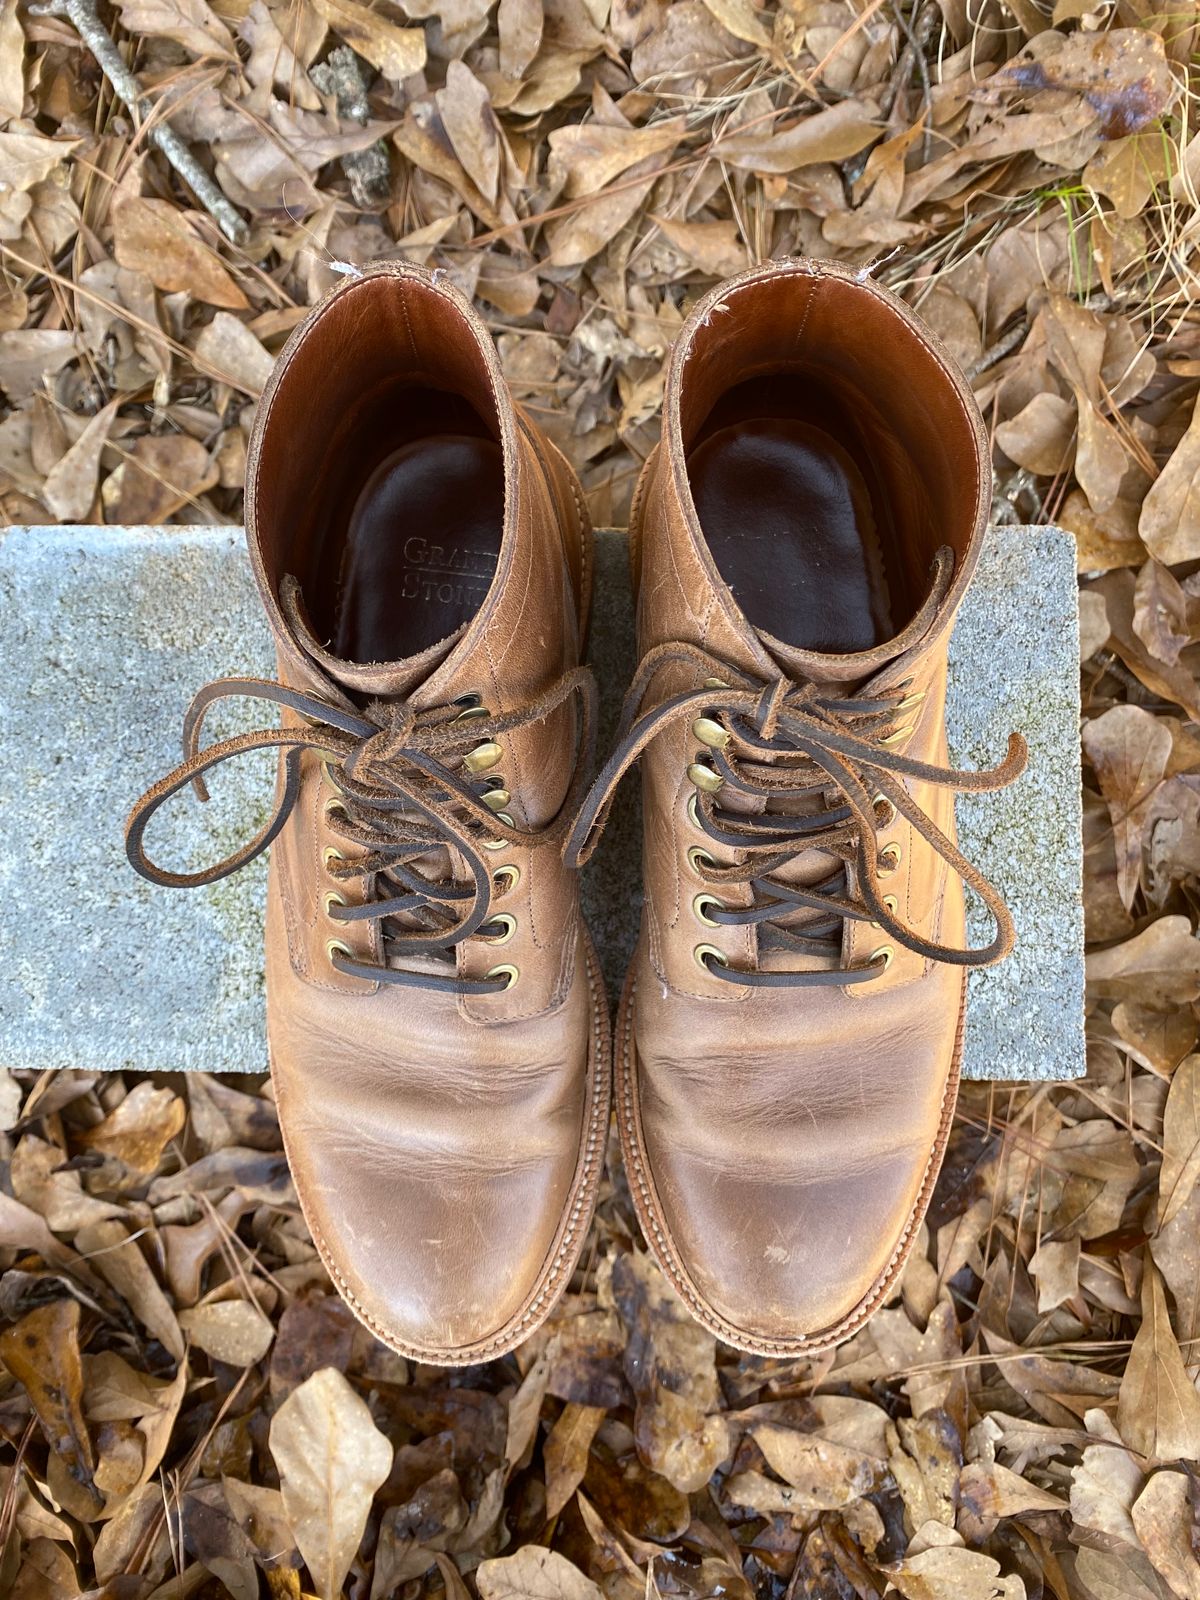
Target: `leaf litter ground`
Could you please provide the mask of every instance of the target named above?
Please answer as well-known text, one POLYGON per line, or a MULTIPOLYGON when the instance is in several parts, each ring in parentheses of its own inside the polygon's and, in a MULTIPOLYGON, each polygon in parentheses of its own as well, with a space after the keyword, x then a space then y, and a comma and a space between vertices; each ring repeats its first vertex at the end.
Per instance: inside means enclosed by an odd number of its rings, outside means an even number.
POLYGON ((697 1597, 1130 1600, 1200 1597, 1200 1054, 1196 1053, 1200 968, 1200 319, 1196 314, 1199 34, 1195 10, 1135 0, 678 0, 284 0, 122 0, 103 13, 155 121, 166 116, 248 225, 234 245, 173 174, 55 6, 0 0, 0 511, 5 522, 237 523, 252 409, 284 337, 345 264, 403 256, 447 271, 489 316, 514 393, 580 465, 597 523, 619 522, 658 425, 663 357, 692 299, 753 259, 800 252, 868 265, 928 318, 970 374, 995 443, 996 520, 1056 520, 1077 538, 1081 580, 1090 1072, 1079 1084, 966 1088, 933 1207, 896 1299, 837 1353, 790 1364, 737 1355, 691 1323, 645 1252, 615 1153, 582 1269, 552 1323, 508 1360, 460 1373, 410 1367, 364 1334, 332 1293, 295 1206, 267 1081, 0 1073, 0 1587, 20 1598, 351 1595, 356 1600, 697 1597))

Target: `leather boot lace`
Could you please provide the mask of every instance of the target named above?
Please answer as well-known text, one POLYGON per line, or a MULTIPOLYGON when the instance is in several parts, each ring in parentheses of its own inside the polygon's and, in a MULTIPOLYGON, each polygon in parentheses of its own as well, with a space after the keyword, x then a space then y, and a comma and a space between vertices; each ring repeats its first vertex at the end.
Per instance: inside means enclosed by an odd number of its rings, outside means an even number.
POLYGON ((496 885, 489 857, 501 840, 526 849, 562 847, 593 760, 596 699, 594 680, 587 668, 575 668, 530 704, 495 717, 476 702, 416 711, 405 699, 373 700, 360 711, 327 679, 320 695, 268 680, 234 677, 211 682, 196 694, 184 721, 184 761, 133 805, 126 829, 126 852, 137 873, 157 885, 186 888, 208 885, 239 870, 264 852, 285 825, 299 797, 304 752, 319 752, 339 793, 326 814, 333 834, 362 853, 327 852, 329 872, 337 881, 365 880, 361 904, 329 902, 329 914, 336 923, 378 925, 383 960, 360 960, 334 941, 329 952, 332 965, 343 973, 377 982, 474 995, 502 992, 513 980, 511 967, 477 980, 394 964, 407 957, 448 958, 456 945, 473 936, 500 937, 506 925, 493 919, 492 900, 496 885), (205 774, 233 756, 273 748, 283 755, 283 779, 272 816, 255 836, 214 866, 192 873, 171 872, 148 859, 144 833, 154 812, 188 783, 206 801, 205 774), (579 760, 568 792, 555 817, 540 829, 519 829, 509 814, 488 804, 489 781, 474 774, 465 760, 472 752, 540 722, 571 699, 580 705, 579 760), (200 748, 203 719, 216 703, 237 697, 272 703, 296 714, 300 722, 241 733, 200 748), (432 856, 452 863, 442 877, 430 878, 416 864, 432 856), (465 876, 455 876, 454 862, 465 865, 465 876))
MULTIPOLYGON (((621 778, 655 739, 689 715, 700 747, 688 773, 696 787, 690 817, 713 844, 740 858, 725 866, 706 850, 692 850, 692 866, 715 894, 706 897, 705 915, 715 927, 756 926, 772 948, 839 962, 844 922, 866 921, 927 960, 981 967, 1003 960, 1014 944, 1013 921, 999 893, 908 794, 903 779, 963 792, 992 792, 1016 780, 1026 765, 1027 748, 1020 734, 1010 734, 1006 758, 991 771, 959 771, 907 757, 893 747, 910 731, 906 716, 924 696, 907 694, 911 680, 868 696, 835 694, 813 683, 756 679, 702 648, 676 641, 649 650, 626 697, 614 752, 598 775, 566 840, 566 860, 578 868, 588 860, 599 840, 621 778), (878 846, 877 833, 900 814, 982 901, 995 923, 995 937, 984 947, 959 949, 926 938, 900 920, 879 881, 895 864, 878 846), (661 669, 681 665, 694 668, 700 684, 642 711, 648 688, 661 669), (815 850, 828 856, 828 875, 802 887, 776 876, 800 855, 815 850), (749 905, 725 905, 719 897, 721 889, 750 886, 749 905), (732 790, 751 803, 746 810, 730 809, 721 802, 732 790)), ((787 987, 858 984, 880 976, 891 958, 880 953, 864 966, 828 966, 811 970, 748 970, 729 967, 716 949, 702 946, 697 956, 713 977, 746 986, 787 987)))

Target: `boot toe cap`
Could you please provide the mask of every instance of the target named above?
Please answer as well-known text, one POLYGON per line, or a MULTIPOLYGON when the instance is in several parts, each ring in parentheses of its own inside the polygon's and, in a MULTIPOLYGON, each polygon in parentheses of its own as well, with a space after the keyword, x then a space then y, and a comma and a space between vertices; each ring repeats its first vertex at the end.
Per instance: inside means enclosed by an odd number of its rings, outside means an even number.
POLYGON ((837 1171, 818 1175, 803 1171, 744 1171, 715 1168, 708 1153, 702 1158, 678 1149, 649 1152, 660 1236, 654 1240, 661 1256, 676 1258, 678 1283, 696 1314, 732 1345, 768 1353, 805 1350, 838 1341, 885 1298, 919 1219, 931 1148, 910 1146, 858 1162, 851 1151, 839 1151, 837 1171))
POLYGON ((421 1073, 404 1059, 343 1051, 319 1063, 277 1050, 273 1066, 280 1119, 295 1187, 314 1241, 337 1288, 358 1317, 376 1336, 405 1355, 439 1365, 461 1365, 494 1358, 526 1338, 546 1313, 578 1251, 595 1188, 595 1141, 588 1133, 600 1082, 587 1089, 583 1062, 532 1062, 524 1072, 492 1070, 471 1074, 438 1063, 421 1073))
POLYGON ((321 1139, 307 1138, 297 1189, 316 1244, 337 1287, 362 1322, 381 1340, 406 1355, 440 1365, 494 1358, 531 1332, 550 1298, 556 1257, 568 1253, 575 1239, 560 1238, 572 1173, 559 1162, 515 1172, 452 1165, 369 1149, 360 1134, 349 1150, 326 1128, 321 1139))

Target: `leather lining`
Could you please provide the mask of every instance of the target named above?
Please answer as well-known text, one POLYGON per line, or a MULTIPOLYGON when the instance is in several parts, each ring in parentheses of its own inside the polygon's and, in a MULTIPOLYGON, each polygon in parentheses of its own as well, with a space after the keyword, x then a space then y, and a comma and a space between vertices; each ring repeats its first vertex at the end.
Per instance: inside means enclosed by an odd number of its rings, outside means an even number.
POLYGON ((391 452, 372 472, 356 498, 344 536, 331 649, 341 659, 358 662, 387 661, 419 653, 461 628, 479 609, 495 574, 503 527, 504 481, 502 451, 493 440, 446 434, 410 442, 391 452))
POLYGON ((353 421, 353 449, 339 451, 317 486, 309 537, 309 571, 303 581, 305 603, 317 637, 340 659, 362 664, 410 658, 454 633, 474 615, 487 592, 498 561, 504 521, 504 476, 502 450, 466 399, 426 386, 401 384, 376 395, 353 421))
POLYGON ((927 573, 910 572, 891 521, 890 502, 851 411, 815 377, 793 372, 751 379, 727 391, 714 406, 688 452, 689 480, 700 526, 717 567, 751 625, 796 648, 833 654, 863 652, 891 638, 907 617, 893 617, 893 585, 902 611, 914 611, 927 573))

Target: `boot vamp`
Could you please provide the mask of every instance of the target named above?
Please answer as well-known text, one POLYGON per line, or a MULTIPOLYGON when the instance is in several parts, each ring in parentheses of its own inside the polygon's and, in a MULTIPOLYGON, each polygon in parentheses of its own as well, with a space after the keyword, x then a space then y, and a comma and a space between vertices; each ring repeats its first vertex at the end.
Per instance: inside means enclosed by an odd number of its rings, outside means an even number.
POLYGON ((944 1117, 957 1049, 963 970, 933 964, 914 982, 872 993, 835 988, 763 991, 732 1002, 702 1002, 664 989, 643 954, 634 999, 635 1080, 643 1148, 663 1221, 686 1272, 703 1298, 735 1328, 762 1339, 790 1338, 831 1328, 855 1309, 885 1273, 914 1226, 944 1117))
POLYGON ((392 1343, 430 1351, 465 1349, 493 1335, 514 1317, 542 1280, 564 1220, 580 1157, 588 1097, 589 1045, 596 1020, 582 939, 573 981, 564 1002, 538 1016, 488 1026, 466 1016, 456 995, 392 985, 350 994, 299 977, 287 957, 286 938, 269 938, 268 1005, 268 1033, 279 1112, 296 1187, 310 1227, 342 1290, 365 1320, 392 1343))

